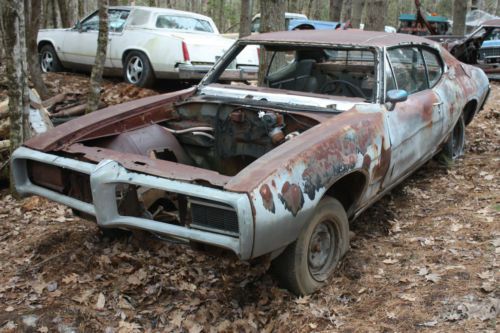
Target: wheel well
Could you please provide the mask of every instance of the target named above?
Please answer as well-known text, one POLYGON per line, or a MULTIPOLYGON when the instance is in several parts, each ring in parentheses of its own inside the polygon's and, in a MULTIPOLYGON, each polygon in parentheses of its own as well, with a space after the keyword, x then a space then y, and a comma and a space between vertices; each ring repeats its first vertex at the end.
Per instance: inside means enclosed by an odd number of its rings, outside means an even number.
POLYGON ((43 47, 43 46, 47 45, 51 45, 53 46, 51 42, 49 41, 42 41, 38 43, 38 52, 40 52, 43 47))
POLYGON ((294 30, 315 30, 315 27, 309 24, 302 24, 298 26, 293 29, 294 30))
POLYGON ((127 57, 130 52, 137 52, 141 53, 147 58, 149 63, 150 63, 150 61, 148 55, 144 52, 140 50, 136 49, 129 49, 125 51, 122 56, 122 65, 125 66, 125 61, 127 57))
POLYGON ((472 120, 476 112, 477 106, 478 104, 476 100, 470 100, 465 106, 463 112, 465 125, 468 125, 472 120))
POLYGON ((327 190, 326 195, 330 196, 338 200, 343 206, 348 216, 352 213, 351 210, 355 204, 362 194, 366 184, 366 176, 361 172, 357 171, 349 174, 336 181, 331 187, 327 190))

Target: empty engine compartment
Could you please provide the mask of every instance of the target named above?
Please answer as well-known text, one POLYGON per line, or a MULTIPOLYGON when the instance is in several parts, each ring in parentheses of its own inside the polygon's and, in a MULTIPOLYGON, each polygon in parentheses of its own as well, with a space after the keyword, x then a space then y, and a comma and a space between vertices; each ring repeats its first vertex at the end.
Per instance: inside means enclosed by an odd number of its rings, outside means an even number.
POLYGON ((176 105, 175 116, 169 120, 122 133, 118 135, 92 140, 84 145, 106 148, 121 152, 142 155, 154 159, 162 159, 218 172, 223 175, 234 176, 252 162, 281 144, 297 136, 316 125, 318 121, 299 112, 292 112, 271 108, 234 105, 219 102, 189 101, 176 105))

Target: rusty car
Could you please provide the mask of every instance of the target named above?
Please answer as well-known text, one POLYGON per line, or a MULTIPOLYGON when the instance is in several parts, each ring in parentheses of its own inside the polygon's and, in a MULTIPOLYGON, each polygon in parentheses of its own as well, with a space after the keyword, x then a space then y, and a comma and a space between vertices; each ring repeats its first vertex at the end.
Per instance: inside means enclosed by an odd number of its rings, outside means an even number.
POLYGON ((112 106, 61 125, 28 141, 13 153, 12 166, 16 188, 22 195, 36 194, 66 205, 86 216, 94 217, 101 229, 138 229, 198 245, 228 249, 243 261, 267 256, 280 284, 298 295, 312 293, 326 283, 349 248, 349 222, 438 153, 454 160, 464 153, 465 127, 482 108, 489 93, 489 81, 481 69, 462 63, 437 43, 412 35, 354 30, 304 30, 259 34, 240 39, 225 53, 196 87, 112 106), (230 76, 234 59, 248 47, 259 47, 262 67, 258 83, 220 81, 221 76, 230 76))

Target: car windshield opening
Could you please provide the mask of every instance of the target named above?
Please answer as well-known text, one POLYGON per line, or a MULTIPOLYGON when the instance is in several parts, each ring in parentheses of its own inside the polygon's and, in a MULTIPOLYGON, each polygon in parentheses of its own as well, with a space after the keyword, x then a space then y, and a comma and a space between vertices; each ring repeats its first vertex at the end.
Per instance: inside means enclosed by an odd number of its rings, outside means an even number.
MULTIPOLYGON (((266 63, 265 70, 258 73, 254 82, 246 82, 256 86, 332 96, 339 96, 353 98, 359 98, 369 101, 374 100, 376 93, 376 62, 375 51, 370 49, 350 48, 333 48, 317 47, 262 45, 247 45, 239 53, 235 59, 245 58, 245 54, 259 53, 260 61, 266 63)), ((218 71, 221 75, 215 80, 223 83, 228 71, 234 70, 234 60, 232 64, 228 64, 223 71, 218 71)))

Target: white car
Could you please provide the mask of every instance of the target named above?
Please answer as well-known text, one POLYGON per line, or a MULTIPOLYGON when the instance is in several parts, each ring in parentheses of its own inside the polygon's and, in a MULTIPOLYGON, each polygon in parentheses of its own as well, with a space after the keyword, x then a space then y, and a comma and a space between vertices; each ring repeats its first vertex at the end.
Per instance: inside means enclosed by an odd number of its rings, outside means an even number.
MULTIPOLYGON (((107 75, 123 75, 125 81, 140 86, 151 86, 156 78, 169 79, 200 80, 224 52, 231 47, 234 41, 220 35, 216 26, 211 18, 194 13, 161 8, 134 6, 109 7, 109 35, 105 69, 107 75)), ((38 46, 42 71, 46 72, 59 71, 65 69, 90 70, 94 63, 97 46, 99 19, 97 10, 70 29, 50 29, 40 30, 38 37, 38 46)), ((228 79, 235 80, 243 80, 255 78, 258 67, 258 49, 253 49, 239 56, 233 65, 232 72, 227 71, 228 79)))

